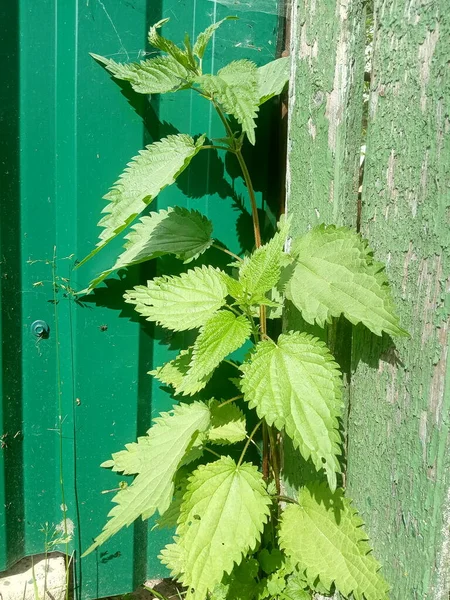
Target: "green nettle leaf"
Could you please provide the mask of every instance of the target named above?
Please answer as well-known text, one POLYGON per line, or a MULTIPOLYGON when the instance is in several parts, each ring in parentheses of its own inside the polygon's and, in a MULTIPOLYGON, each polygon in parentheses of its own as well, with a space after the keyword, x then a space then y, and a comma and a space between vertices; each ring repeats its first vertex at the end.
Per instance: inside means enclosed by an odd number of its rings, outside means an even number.
POLYGON ((112 460, 105 461, 99 466, 106 468, 110 468, 115 472, 121 472, 125 475, 135 475, 141 472, 148 462, 148 455, 152 453, 151 437, 147 436, 139 437, 137 442, 125 444, 126 449, 112 454, 112 460))
POLYGON ((195 82, 199 84, 202 90, 211 95, 222 107, 225 112, 234 116, 241 125, 251 144, 255 145, 255 119, 257 115, 259 102, 257 68, 255 64, 248 60, 238 60, 231 63, 219 71, 217 75, 204 75, 196 78, 195 82))
POLYGON ((98 225, 103 228, 97 248, 86 257, 78 266, 84 263, 126 228, 164 188, 173 183, 178 175, 187 167, 191 160, 199 151, 205 140, 204 135, 196 141, 188 135, 180 134, 169 136, 146 147, 138 156, 134 157, 108 194, 103 197, 110 202, 104 210, 105 216, 99 221, 98 225))
MULTIPOLYGON (((146 444, 138 443, 132 453, 143 452, 143 458, 139 473, 131 485, 121 491, 112 499, 117 505, 109 512, 110 519, 99 536, 85 553, 86 555, 102 544, 123 527, 128 526, 141 515, 144 520, 151 517, 157 510, 161 516, 167 509, 174 495, 174 478, 176 471, 186 452, 190 447, 196 434, 207 430, 210 423, 210 413, 208 408, 204 403, 196 402, 189 405, 181 404, 168 413, 161 413, 147 433, 149 439, 146 444)), ((131 459, 137 461, 136 456, 131 459)))
POLYGON ((387 600, 389 588, 379 571, 380 566, 371 553, 367 540, 367 536, 362 527, 363 523, 349 500, 344 497, 343 491, 339 489, 333 493, 324 485, 316 484, 301 489, 298 496, 299 505, 289 505, 283 513, 279 535, 280 544, 288 556, 307 572, 309 577, 318 578, 329 588, 334 583, 340 593, 346 597, 352 596, 356 600, 387 600))
POLYGON ((149 374, 163 383, 163 384, 170 385, 176 388, 182 383, 183 379, 187 372, 192 358, 192 347, 186 350, 182 350, 176 358, 169 362, 149 372, 149 374))
POLYGON ((182 575, 185 569, 185 556, 183 550, 178 543, 172 543, 165 546, 158 557, 163 565, 167 566, 170 572, 170 576, 181 581, 182 575))
POLYGON ((220 406, 218 402, 214 400, 209 405, 211 416, 211 426, 207 434, 208 441, 217 444, 232 444, 245 440, 247 433, 245 416, 238 406, 231 404, 220 406))
POLYGON ((124 295, 125 301, 136 305, 135 310, 150 321, 154 321, 167 328, 177 331, 183 331, 201 327, 218 310, 224 305, 227 293, 227 289, 219 270, 209 266, 197 267, 178 276, 164 276, 148 281, 147 286, 137 286, 124 295))
POLYGON ((259 104, 261 105, 271 98, 281 93, 289 80, 290 74, 290 57, 283 57, 268 63, 257 70, 258 82, 258 88, 259 104))
POLYGON ((161 20, 150 28, 148 38, 150 45, 162 51, 167 53, 175 59, 180 64, 189 70, 195 70, 197 66, 196 64, 192 62, 190 54, 187 49, 183 50, 180 48, 170 40, 161 36, 158 32, 159 29, 171 19, 166 18, 161 20))
POLYGON ((294 271, 286 287, 286 295, 301 312, 304 319, 309 323, 317 322, 321 326, 342 314, 353 324, 362 323, 378 336, 384 331, 393 336, 409 335, 399 325, 383 265, 373 259, 372 253, 367 244, 358 234, 348 229, 322 225, 315 228, 294 242, 291 252, 296 259, 294 271))
POLYGON ((147 261, 166 254, 173 254, 186 263, 196 258, 212 245, 213 241, 211 237, 213 227, 211 222, 197 211, 179 207, 175 207, 151 213, 147 216, 142 217, 138 223, 133 226, 126 237, 125 251, 119 256, 113 267, 103 272, 91 282, 88 289, 93 289, 110 274, 114 271, 147 261))
POLYGON ((217 22, 212 24, 199 34, 195 42, 193 49, 193 54, 201 60, 203 57, 209 42, 216 30, 227 20, 234 20, 238 18, 234 16, 228 16, 223 19, 217 22))
POLYGON ((246 257, 240 266, 239 271, 239 281, 244 289, 244 293, 249 297, 249 302, 252 303, 254 298, 257 300, 272 289, 277 283, 280 277, 284 253, 283 251, 289 230, 290 220, 283 220, 280 224, 280 229, 268 243, 255 250, 252 255, 246 257))
POLYGON ((249 361, 241 366, 243 372, 242 387, 243 393, 251 408, 256 408, 259 418, 265 418, 269 425, 274 425, 280 430, 284 428, 305 459, 311 458, 317 470, 324 468, 331 488, 336 489, 336 472, 341 472, 337 457, 341 452, 338 420, 342 409, 340 372, 337 365, 325 344, 312 336, 304 333, 291 332, 279 336, 277 345, 271 341, 263 341, 258 344, 249 361))
POLYGON ((177 393, 190 394, 196 393, 200 382, 205 386, 214 370, 224 358, 242 346, 251 334, 251 324, 245 316, 237 316, 229 310, 220 310, 212 316, 201 329, 193 347, 193 353, 190 365, 183 382, 177 388, 177 393))
POLYGON ((188 349, 181 351, 179 355, 173 360, 158 368, 148 373, 163 383, 174 387, 175 394, 194 394, 203 389, 208 382, 213 372, 199 380, 191 379, 186 385, 186 378, 192 359, 193 347, 188 349))
POLYGON ((174 92, 187 85, 193 76, 178 62, 172 56, 164 56, 152 58, 138 63, 130 63, 126 64, 118 63, 113 60, 91 53, 91 55, 95 60, 103 65, 116 79, 128 81, 136 92, 144 94, 158 94, 170 92, 174 92))
POLYGON ((175 479, 174 497, 169 507, 158 520, 154 528, 161 529, 166 528, 175 529, 177 525, 181 509, 182 501, 187 489, 189 475, 191 475, 192 471, 188 472, 186 468, 182 467, 178 469, 175 479))
MULTIPOLYGON (((176 544, 181 550, 181 558, 178 563, 182 565, 181 581, 188 587, 187 599, 192 600, 201 600, 221 582, 223 575, 232 571, 235 562, 239 564, 247 553, 255 548, 270 513, 269 505, 271 501, 265 489, 263 478, 255 466, 247 463, 238 466, 230 457, 223 457, 219 460, 199 467, 192 475, 183 502, 177 532, 176 544)), ((167 555, 164 550, 161 557, 166 561, 167 555)))
MULTIPOLYGON (((140 473, 148 465, 149 455, 151 458, 153 450, 152 443, 152 438, 147 435, 138 438, 137 442, 130 443, 125 445, 126 449, 112 454, 112 460, 104 461, 100 466, 104 468, 110 468, 115 472, 120 472, 126 475, 135 475, 140 473)), ((202 445, 203 441, 203 435, 198 435, 195 439, 192 446, 186 452, 180 464, 185 465, 200 458, 203 453, 202 445)))

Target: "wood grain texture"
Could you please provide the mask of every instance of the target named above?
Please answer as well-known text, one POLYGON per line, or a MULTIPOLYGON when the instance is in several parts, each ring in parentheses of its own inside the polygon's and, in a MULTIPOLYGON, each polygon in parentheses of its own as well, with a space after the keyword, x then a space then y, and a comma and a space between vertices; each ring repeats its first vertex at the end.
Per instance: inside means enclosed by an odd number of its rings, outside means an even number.
POLYGON ((361 132, 364 58, 365 12, 363 0, 332 0, 325 2, 314 0, 299 0, 293 4, 291 52, 293 73, 289 96, 288 171, 288 211, 295 215, 294 233, 304 232, 311 226, 322 222, 352 225, 356 223, 356 213, 361 132))
MULTIPOLYGON (((392 587, 391 600, 421 599, 448 600, 449 590, 450 463, 449 448, 450 371, 448 359, 448 333, 450 318, 450 138, 450 72, 450 13, 447 0, 375 0, 375 31, 366 160, 361 219, 362 229, 379 259, 385 261, 403 326, 411 332, 411 339, 394 343, 390 338, 378 338, 359 326, 343 336, 336 352, 346 375, 346 392, 349 442, 347 479, 348 491, 365 519, 374 550, 392 587)), ((294 215, 294 234, 302 233, 317 222, 356 225, 358 161, 361 141, 361 118, 364 53, 363 32, 364 20, 362 3, 300 0, 293 7, 291 53, 293 57, 294 77, 290 92, 290 116, 288 170, 288 212, 294 215)), ((301 467, 308 477, 306 465, 294 461, 288 450, 285 467, 288 485, 294 483, 301 467)), ((301 319, 288 307, 285 324, 289 327, 301 325, 301 319)), ((328 341, 335 346, 335 329, 328 331, 328 341)))
POLYGON ((411 332, 411 340, 381 340, 358 328, 353 343, 348 472, 349 492, 367 519, 377 554, 392 585, 392 599, 449 599, 449 444, 450 373, 448 359, 450 236, 450 140, 449 136, 450 80, 450 14, 447 0, 428 2, 404 0, 375 1, 375 41, 362 212, 362 232, 369 238, 377 256, 386 263, 403 326, 411 332))

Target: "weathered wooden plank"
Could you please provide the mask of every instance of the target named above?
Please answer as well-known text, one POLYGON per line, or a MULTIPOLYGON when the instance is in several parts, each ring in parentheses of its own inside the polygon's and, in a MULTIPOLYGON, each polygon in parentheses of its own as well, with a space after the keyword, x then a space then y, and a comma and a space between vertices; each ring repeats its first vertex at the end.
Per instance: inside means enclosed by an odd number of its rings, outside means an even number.
POLYGON ((361 0, 329 0, 325 2, 314 0, 298 0, 293 3, 291 33, 292 76, 289 97, 288 170, 287 202, 289 212, 294 215, 294 232, 304 232, 312 225, 323 222, 345 224, 356 224, 357 198, 361 136, 365 25, 365 2, 361 0))
POLYGON ((449 452, 450 366, 448 359, 448 331, 450 319, 449 275, 450 271, 450 68, 450 13, 448 0, 375 0, 374 56, 362 214, 362 231, 369 239, 379 258, 386 261, 402 323, 411 333, 411 340, 395 341, 377 339, 361 329, 354 336, 349 435, 350 439, 348 473, 349 492, 367 520, 376 552, 383 562, 386 575, 393 587, 392 600, 419 599, 447 600, 449 596, 450 457, 449 452))

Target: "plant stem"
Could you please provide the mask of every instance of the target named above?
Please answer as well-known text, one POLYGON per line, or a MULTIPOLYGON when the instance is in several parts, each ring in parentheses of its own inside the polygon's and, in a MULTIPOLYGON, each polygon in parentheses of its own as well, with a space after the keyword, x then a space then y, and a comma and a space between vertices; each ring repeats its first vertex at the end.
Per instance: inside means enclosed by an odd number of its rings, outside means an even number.
POLYGON ((227 304, 226 303, 226 307, 232 312, 238 316, 241 316, 242 314, 242 313, 238 311, 238 310, 227 304))
POLYGON ((251 204, 254 232, 255 240, 255 244, 258 249, 261 245, 261 237, 259 219, 258 215, 255 195, 252 183, 248 169, 244 158, 240 149, 236 151, 236 155, 242 171, 246 185, 248 191, 251 204))
POLYGON ((269 458, 269 447, 268 428, 267 424, 264 420, 263 427, 263 450, 262 471, 263 477, 266 482, 269 478, 270 469, 269 458))
MULTIPOLYGON (((234 152, 237 157, 244 179, 248 191, 251 204, 255 242, 257 248, 261 246, 261 240, 260 227, 255 194, 250 175, 244 158, 240 148, 237 148, 234 152)), ((212 99, 213 104, 226 130, 229 137, 233 138, 234 136, 229 124, 223 112, 216 102, 212 99)))
POLYGON ((241 465, 246 452, 254 436, 259 428, 263 422, 264 421, 259 421, 257 425, 254 428, 247 440, 240 457, 237 465, 238 467, 241 465))
POLYGON ((230 403, 239 399, 243 398, 243 394, 240 394, 240 395, 233 397, 221 403, 216 407, 219 408, 220 408, 230 403))
POLYGON ((247 313, 247 315, 251 323, 252 329, 252 333, 254 337, 255 341, 255 345, 258 343, 259 339, 259 332, 258 328, 255 323, 253 316, 249 310, 247 313))
POLYGON ((282 502, 284 502, 293 504, 297 504, 299 503, 295 500, 289 497, 282 495, 276 495, 271 497, 274 499, 276 499, 282 502))
POLYGON ((221 457, 222 456, 209 448, 205 446, 204 445, 203 449, 209 452, 220 459, 221 457))
POLYGON ((222 251, 223 252, 229 255, 237 260, 241 262, 243 262, 243 259, 237 255, 225 248, 219 245, 219 244, 214 243, 210 245, 212 247, 222 251))
POLYGON ((201 150, 208 149, 212 149, 228 151, 234 153, 235 153, 235 150, 228 146, 216 145, 204 145, 200 148, 201 150))
POLYGON ((276 443, 276 436, 272 427, 268 427, 268 433, 270 445, 271 459, 273 469, 276 488, 278 494, 280 494, 280 472, 278 456, 278 449, 276 443))
POLYGON ((227 363, 239 370, 239 365, 236 364, 229 360, 225 359, 221 362, 223 362, 227 363))
MULTIPOLYGON (((262 247, 261 232, 255 194, 250 174, 240 147, 237 147, 234 152, 238 160, 249 195, 251 206, 255 243, 256 248, 262 247)), ((263 421, 263 450, 262 473, 265 481, 269 480, 270 467, 269 426, 263 421)), ((259 308, 260 318, 259 336, 262 340, 267 334, 267 326, 266 307, 261 304, 259 308)), ((228 122, 224 114, 219 105, 215 102, 214 98, 210 98, 214 107, 225 128, 228 136, 233 139, 234 135, 228 122)), ((273 469, 278 475, 275 479, 277 488, 279 491, 279 471, 278 462, 276 457, 274 457, 276 464, 273 469)), ((255 344, 259 338, 255 336, 255 344)))

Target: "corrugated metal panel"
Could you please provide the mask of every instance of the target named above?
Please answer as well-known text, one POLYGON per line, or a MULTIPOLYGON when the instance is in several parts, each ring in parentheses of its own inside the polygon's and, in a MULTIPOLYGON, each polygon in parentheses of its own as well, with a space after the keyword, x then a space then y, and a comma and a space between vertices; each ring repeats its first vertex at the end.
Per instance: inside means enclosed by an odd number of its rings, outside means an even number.
MULTIPOLYGON (((87 0, 64 3, 46 0, 35 3, 24 0, 1 7, 8 27, 2 33, 1 52, 8 79, 2 110, 1 162, 6 178, 2 191, 0 232, 2 379, 0 474, 0 571, 24 555, 42 552, 47 538, 63 519, 62 503, 67 505, 67 516, 74 524, 75 535, 71 550, 79 554, 100 530, 110 508, 111 495, 99 492, 117 486, 119 479, 97 465, 148 428, 152 416, 173 404, 171 398, 152 383, 146 371, 166 360, 178 342, 159 329, 140 324, 122 301, 122 292, 155 270, 154 264, 108 279, 106 285, 78 304, 66 296, 63 285, 79 289, 102 268, 110 265, 118 246, 112 244, 78 272, 71 273, 72 255, 82 259, 96 241, 101 198, 127 162, 145 143, 174 131, 223 135, 218 122, 199 99, 187 93, 148 100, 124 88, 122 94, 104 71, 87 55, 91 50, 118 60, 139 59, 145 49, 147 26, 163 17, 172 17, 167 33, 181 40, 186 30, 194 34, 229 13, 232 2, 168 0, 147 3, 143 0, 87 0), (29 328, 39 319, 51 327, 48 339, 37 338, 29 328)), ((118 535, 76 567, 85 599, 129 591, 144 579, 164 574, 156 557, 167 536, 151 530, 151 523, 138 523, 118 535)), ((222 162, 204 152, 178 185, 162 192, 157 207, 178 204, 199 209, 215 221, 215 235, 237 252, 240 248, 236 225, 246 219, 236 207, 244 189, 233 162, 222 162)), ((276 10, 259 12, 258 3, 241 13, 240 21, 227 23, 214 39, 214 70, 230 60, 247 57, 261 64, 275 57, 278 25, 276 10)), ((260 201, 270 199, 270 155, 265 147, 255 159, 255 179, 260 201)), ((266 137, 270 127, 270 114, 262 115, 266 137)))

